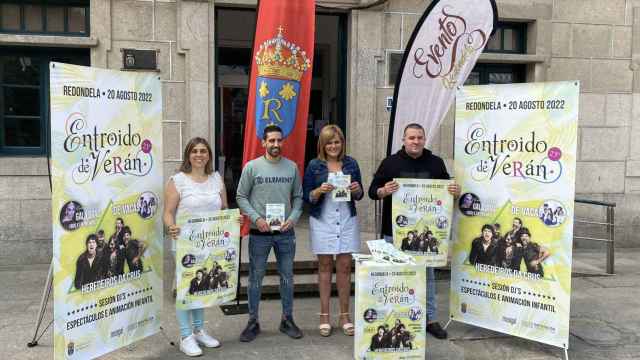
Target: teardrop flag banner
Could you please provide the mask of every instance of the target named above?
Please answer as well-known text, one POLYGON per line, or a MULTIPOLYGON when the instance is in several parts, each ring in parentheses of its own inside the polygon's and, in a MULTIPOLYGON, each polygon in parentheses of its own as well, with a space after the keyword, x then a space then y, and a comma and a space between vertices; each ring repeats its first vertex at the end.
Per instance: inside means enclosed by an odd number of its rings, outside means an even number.
POLYGON ((405 126, 411 123, 421 124, 426 130, 427 146, 431 143, 436 131, 454 100, 456 87, 464 83, 485 46, 497 22, 498 16, 495 0, 435 0, 427 9, 418 22, 406 47, 395 86, 394 98, 389 131, 388 154, 398 151, 402 146, 402 133, 405 126))

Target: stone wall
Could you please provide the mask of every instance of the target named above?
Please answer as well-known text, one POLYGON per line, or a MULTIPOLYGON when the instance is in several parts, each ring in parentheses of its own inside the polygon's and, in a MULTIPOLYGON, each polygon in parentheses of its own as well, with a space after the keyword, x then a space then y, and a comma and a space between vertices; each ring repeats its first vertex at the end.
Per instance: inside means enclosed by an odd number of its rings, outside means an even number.
MULTIPOLYGON (((576 197, 616 203, 616 246, 639 246, 640 213, 640 142, 636 141, 640 133, 640 0, 613 0, 609 1, 589 0, 497 0, 500 18, 509 21, 520 21, 528 23, 527 40, 527 54, 517 55, 483 54, 478 62, 503 62, 527 64, 527 81, 581 80, 576 197)), ((382 15, 383 33, 381 48, 374 57, 381 63, 369 69, 376 72, 376 116, 370 120, 376 124, 376 139, 386 139, 390 114, 384 107, 384 98, 393 95, 393 88, 386 85, 387 52, 403 49, 415 23, 430 1, 410 0, 398 0, 389 2, 382 15)), ((431 147, 435 154, 439 154, 450 164, 453 153, 453 115, 451 110, 443 122, 439 134, 431 147)), ((596 221, 604 221, 604 210, 597 207, 581 205, 577 207, 577 218, 596 221)), ((376 146, 372 151, 375 164, 385 156, 385 146, 376 146)), ((576 233, 600 234, 591 227, 577 226, 576 233)))

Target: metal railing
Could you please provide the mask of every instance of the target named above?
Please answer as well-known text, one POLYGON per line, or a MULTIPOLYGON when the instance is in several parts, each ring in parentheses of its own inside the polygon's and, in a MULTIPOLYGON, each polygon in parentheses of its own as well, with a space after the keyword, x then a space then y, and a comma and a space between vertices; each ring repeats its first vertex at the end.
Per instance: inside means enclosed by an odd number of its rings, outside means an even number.
POLYGON ((615 257, 614 253, 615 233, 615 211, 616 203, 603 202, 585 199, 575 199, 575 203, 580 204, 585 204, 606 207, 606 218, 605 222, 592 221, 583 219, 575 219, 575 224, 586 224, 597 225, 606 227, 606 234, 607 238, 601 238, 581 236, 574 236, 574 239, 576 239, 606 243, 606 273, 612 275, 615 273, 615 257))

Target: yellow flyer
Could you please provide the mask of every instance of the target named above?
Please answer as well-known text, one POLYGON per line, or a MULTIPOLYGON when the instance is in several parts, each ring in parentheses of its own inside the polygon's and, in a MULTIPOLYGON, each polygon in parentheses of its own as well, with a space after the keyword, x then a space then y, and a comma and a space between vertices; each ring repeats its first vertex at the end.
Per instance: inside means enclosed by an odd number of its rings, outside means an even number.
POLYGON ((452 249, 450 312, 453 319, 478 326, 568 349, 571 283, 572 245, 574 218, 574 206, 579 82, 564 82, 537 83, 464 87, 457 93, 455 141, 455 175, 463 189, 457 205, 457 231, 452 249))
POLYGON ((177 293, 176 306, 180 309, 194 309, 208 307, 221 304, 235 299, 238 277, 238 257, 240 237, 239 209, 217 211, 179 214, 176 224, 180 227, 180 234, 176 245, 177 293))
POLYGON ((363 261, 357 260, 356 265, 355 333, 354 359, 424 359, 426 352, 426 281, 426 269, 424 265, 383 263, 370 260, 363 261))
POLYGON ((392 224, 394 245, 402 251, 414 257, 416 263, 423 264, 430 267, 446 266, 447 262, 451 224, 453 211, 453 196, 448 192, 447 186, 453 182, 449 180, 417 179, 400 179, 393 179, 400 184, 400 189, 393 194, 392 201, 392 224))
POLYGON ((52 208, 54 291, 54 359, 83 359, 94 358, 156 333, 160 327, 159 313, 162 307, 162 211, 163 173, 162 168, 161 85, 157 74, 130 73, 56 63, 50 63, 52 208))

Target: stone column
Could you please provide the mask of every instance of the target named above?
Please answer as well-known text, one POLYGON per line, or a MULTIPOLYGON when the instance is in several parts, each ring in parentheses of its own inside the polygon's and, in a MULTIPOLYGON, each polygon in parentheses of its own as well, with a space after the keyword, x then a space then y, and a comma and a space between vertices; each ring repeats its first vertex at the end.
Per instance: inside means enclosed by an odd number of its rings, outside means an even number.
POLYGON ((185 119, 187 123, 183 136, 185 140, 197 136, 206 138, 210 143, 214 143, 213 131, 214 117, 213 106, 215 93, 209 83, 213 82, 211 61, 213 54, 213 36, 209 29, 213 27, 214 17, 210 8, 214 6, 205 0, 179 0, 177 25, 178 37, 178 51, 185 56, 185 89, 186 93, 185 106, 185 119))
MULTIPOLYGON (((376 154, 386 150, 386 125, 382 125, 376 121, 376 111, 377 107, 376 98, 377 72, 378 60, 381 56, 382 22, 382 12, 374 10, 358 10, 352 12, 350 18, 348 98, 348 114, 346 123, 348 151, 359 163, 366 192, 377 167, 376 154)), ((361 201, 358 205, 359 216, 364 231, 374 231, 374 203, 370 201, 361 201)))
POLYGON ((636 194, 640 194, 640 141, 636 141, 640 136, 640 7, 633 7, 632 30, 632 53, 631 68, 633 72, 633 77, 632 94, 633 98, 632 103, 631 130, 631 139, 628 159, 626 173, 626 189, 628 193, 636 194))

